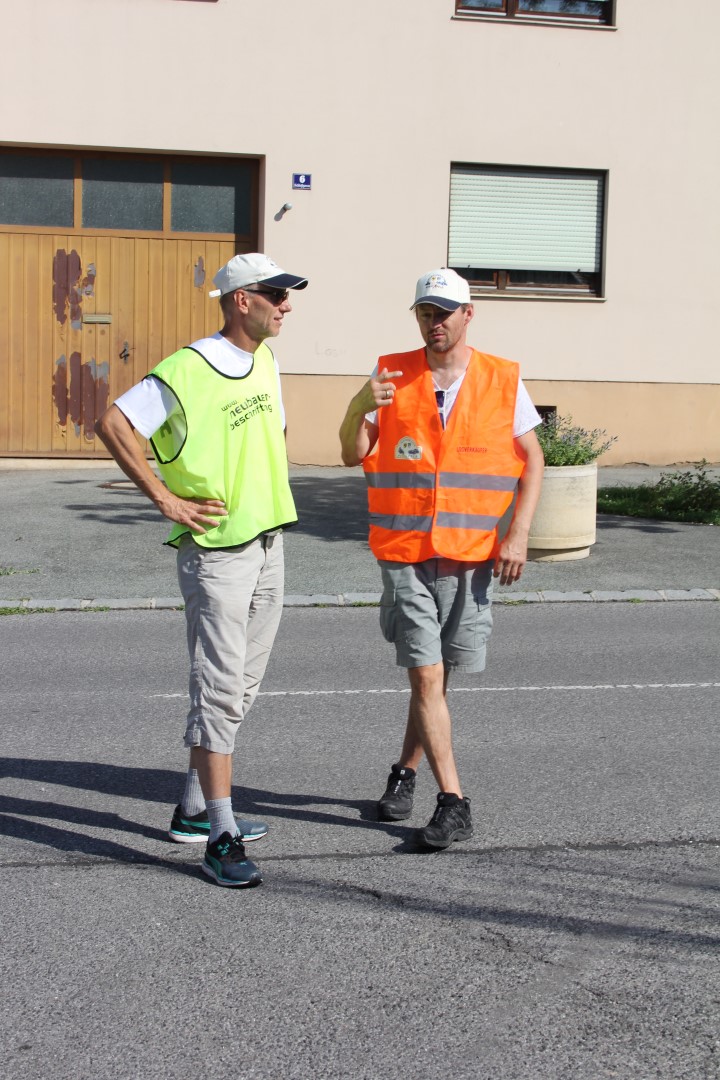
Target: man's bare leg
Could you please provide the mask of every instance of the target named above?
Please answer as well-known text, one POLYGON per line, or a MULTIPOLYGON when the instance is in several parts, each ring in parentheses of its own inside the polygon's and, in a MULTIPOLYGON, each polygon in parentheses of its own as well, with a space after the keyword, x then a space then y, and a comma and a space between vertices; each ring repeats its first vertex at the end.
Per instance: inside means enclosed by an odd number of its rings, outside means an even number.
POLYGON ((196 769, 205 800, 215 800, 231 797, 232 769, 232 756, 210 751, 200 746, 193 746, 190 751, 190 768, 196 769))
POLYGON ((446 701, 448 674, 442 663, 408 669, 411 691, 408 719, 399 765, 417 770, 424 751, 440 791, 456 794, 462 798, 462 791, 454 760, 451 738, 451 720, 446 701))
POLYGON ((191 748, 190 767, 197 769, 199 782, 205 799, 210 826, 209 842, 215 842, 225 831, 233 837, 239 830, 233 813, 231 797, 232 765, 232 756, 211 751, 199 746, 191 748))
MULTIPOLYGON (((414 696, 411 694, 407 723, 399 763, 403 767, 409 767, 416 771, 423 756, 424 752, 422 744, 416 730, 414 718, 415 706, 414 696)), ((449 671, 445 668, 443 682, 443 696, 446 696, 449 675, 449 671)))

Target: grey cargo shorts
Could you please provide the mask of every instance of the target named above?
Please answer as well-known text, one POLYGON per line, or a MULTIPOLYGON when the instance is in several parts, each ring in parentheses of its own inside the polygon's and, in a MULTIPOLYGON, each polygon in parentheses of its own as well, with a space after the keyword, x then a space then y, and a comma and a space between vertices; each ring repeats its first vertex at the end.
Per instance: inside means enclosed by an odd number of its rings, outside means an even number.
POLYGON ((379 624, 386 640, 395 644, 398 666, 410 668, 443 663, 447 669, 470 672, 481 672, 485 668, 486 644, 492 629, 491 601, 493 581, 493 560, 477 563, 461 562, 438 557, 412 564, 379 560, 383 582, 379 624))

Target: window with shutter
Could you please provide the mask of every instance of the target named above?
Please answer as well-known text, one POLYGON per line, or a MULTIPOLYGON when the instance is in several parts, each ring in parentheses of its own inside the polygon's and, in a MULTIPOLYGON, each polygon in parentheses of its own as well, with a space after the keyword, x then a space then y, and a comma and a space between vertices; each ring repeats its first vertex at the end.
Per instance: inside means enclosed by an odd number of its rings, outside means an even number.
POLYGON ((529 293, 534 295, 557 294, 601 296, 606 174, 601 171, 542 169, 481 165, 455 164, 451 171, 448 265, 467 278, 477 292, 529 293))

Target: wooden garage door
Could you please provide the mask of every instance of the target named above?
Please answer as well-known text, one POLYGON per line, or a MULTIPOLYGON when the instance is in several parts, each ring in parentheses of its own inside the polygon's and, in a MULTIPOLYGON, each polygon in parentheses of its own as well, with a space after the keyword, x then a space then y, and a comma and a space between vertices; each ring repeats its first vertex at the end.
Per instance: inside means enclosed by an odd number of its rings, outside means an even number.
POLYGON ((166 355, 197 338, 216 331, 221 323, 218 302, 207 297, 214 272, 235 253, 256 247, 257 163, 251 159, 163 158, 97 155, 7 153, 0 151, 0 456, 104 457, 108 454, 93 434, 95 419, 113 399, 136 382, 166 355))

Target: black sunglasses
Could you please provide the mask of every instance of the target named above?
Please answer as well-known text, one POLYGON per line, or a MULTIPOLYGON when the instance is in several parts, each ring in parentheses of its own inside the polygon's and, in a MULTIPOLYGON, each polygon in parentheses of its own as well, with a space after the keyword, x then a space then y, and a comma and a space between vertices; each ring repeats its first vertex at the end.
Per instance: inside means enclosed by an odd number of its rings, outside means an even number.
POLYGON ((273 305, 279 306, 287 300, 289 295, 289 290, 267 289, 252 289, 248 288, 243 290, 248 293, 256 294, 266 296, 273 305))

